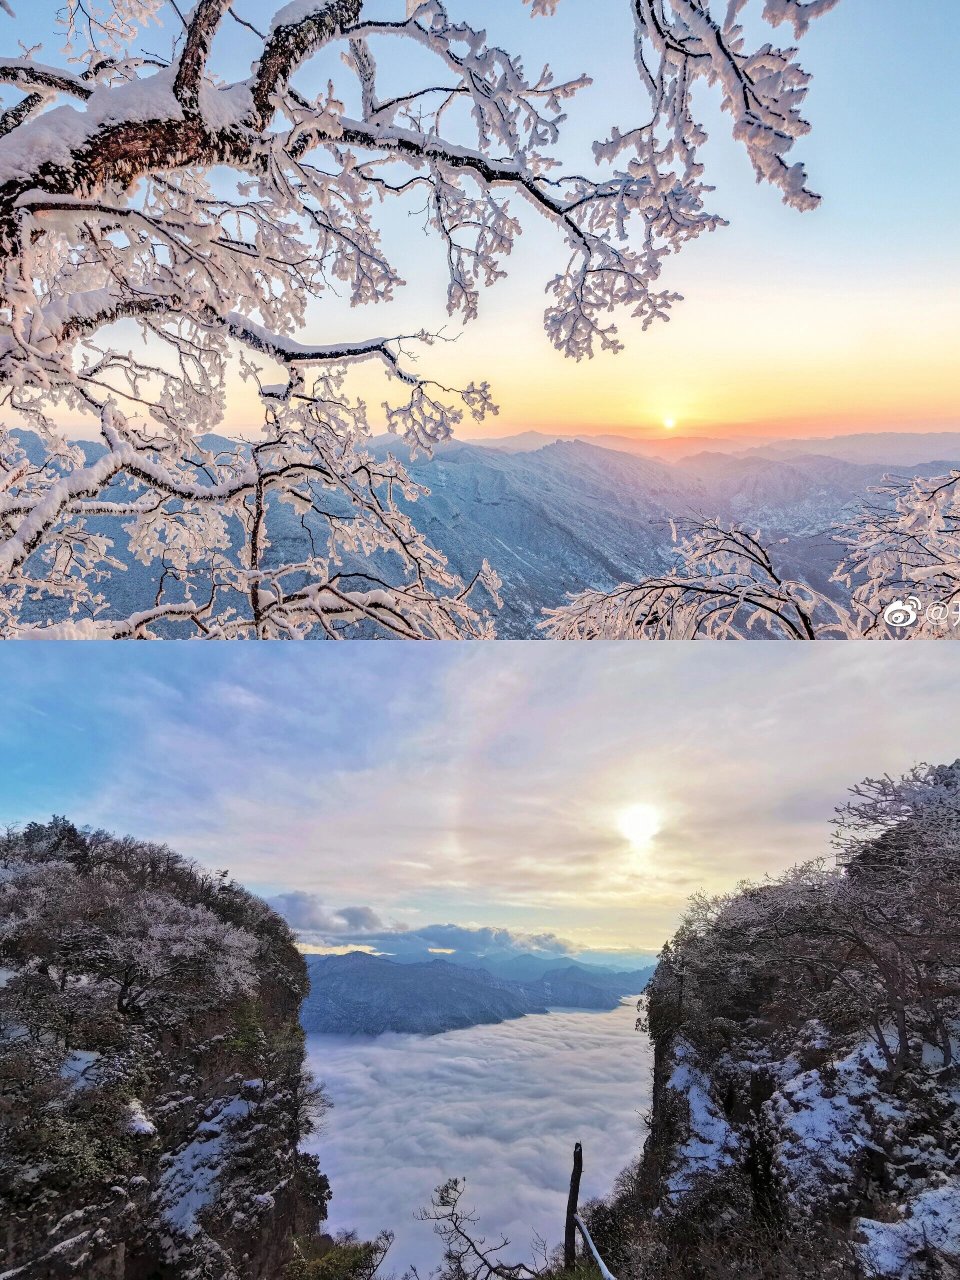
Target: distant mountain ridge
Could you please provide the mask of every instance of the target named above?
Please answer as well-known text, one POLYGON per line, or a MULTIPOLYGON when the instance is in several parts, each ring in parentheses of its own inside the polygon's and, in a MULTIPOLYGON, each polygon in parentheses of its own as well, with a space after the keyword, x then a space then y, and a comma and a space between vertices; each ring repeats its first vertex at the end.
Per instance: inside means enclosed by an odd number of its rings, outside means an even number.
MULTIPOLYGON (((670 518, 703 516, 741 522, 762 532, 784 576, 799 578, 828 593, 836 590, 829 580, 842 552, 829 531, 851 516, 891 470, 907 465, 909 474, 936 476, 960 465, 960 433, 907 433, 786 441, 731 452, 726 442, 701 439, 692 453, 690 437, 667 441, 631 441, 626 438, 563 439, 519 437, 522 447, 508 449, 503 442, 451 441, 437 447, 433 456, 413 458, 397 437, 379 436, 369 443, 374 454, 395 453, 430 494, 404 505, 425 537, 446 556, 451 569, 464 581, 470 581, 486 558, 502 579, 503 608, 495 611, 497 633, 504 638, 536 638, 544 609, 561 606, 569 595, 589 588, 603 590, 666 571, 676 562, 670 518), (931 461, 903 462, 909 448, 931 461), (862 460, 882 446, 887 460, 862 460)), ((140 564, 129 551, 122 518, 91 518, 90 529, 111 538, 117 558, 125 565, 104 587, 112 614, 121 616, 153 604, 159 568, 140 564)), ((299 516, 291 507, 272 502, 267 519, 271 541, 267 564, 300 562, 309 547, 299 516)), ((38 623, 60 605, 34 605, 38 623)), ((387 575, 397 571, 394 562, 373 560, 387 575)), ((103 448, 88 441, 84 450, 92 460, 103 448)))
MULTIPOLYGON (((575 955, 562 950, 540 951, 518 949, 516 945, 498 945, 485 942, 472 948, 464 937, 446 938, 441 935, 427 938, 408 931, 366 936, 362 948, 395 963, 429 963, 438 958, 469 969, 481 969, 497 977, 517 981, 537 980, 549 971, 573 966, 586 974, 610 977, 655 966, 658 956, 656 952, 633 950, 610 952, 578 951, 575 955)), ((348 946, 362 947, 358 938, 347 940, 348 946)))
POLYGON ((479 1025, 495 1024, 532 1013, 546 1013, 551 1006, 604 1010, 615 1009, 625 995, 638 994, 652 973, 652 968, 612 975, 574 963, 562 964, 527 982, 499 977, 482 968, 468 968, 445 959, 402 963, 359 951, 340 955, 307 955, 310 991, 301 1008, 301 1022, 306 1033, 378 1035, 388 1032, 432 1034, 479 1025))
POLYGON ((960 458, 960 431, 864 432, 841 435, 785 438, 773 436, 707 436, 685 435, 634 436, 611 433, 589 434, 563 433, 529 430, 500 437, 461 437, 463 443, 496 449, 505 452, 533 452, 553 444, 578 441, 602 448, 673 462, 703 452, 742 457, 752 455, 780 458, 814 454, 871 465, 910 466, 960 458))
MULTIPOLYGON (((509 453, 475 444, 451 443, 437 450, 433 458, 410 459, 401 443, 380 438, 373 447, 398 454, 414 478, 430 489, 430 496, 407 507, 414 520, 462 579, 469 580, 486 557, 503 580, 503 607, 495 617, 502 638, 535 638, 544 609, 563 604, 568 595, 589 587, 602 590, 667 571, 676 561, 670 519, 702 516, 742 522, 761 530, 785 576, 801 578, 830 593, 830 576, 843 553, 829 530, 854 514, 891 469, 888 465, 860 463, 819 454, 780 458, 700 452, 673 464, 577 440, 553 442, 535 451, 509 453)), ((914 474, 938 475, 951 468, 947 461, 915 466, 914 474)))

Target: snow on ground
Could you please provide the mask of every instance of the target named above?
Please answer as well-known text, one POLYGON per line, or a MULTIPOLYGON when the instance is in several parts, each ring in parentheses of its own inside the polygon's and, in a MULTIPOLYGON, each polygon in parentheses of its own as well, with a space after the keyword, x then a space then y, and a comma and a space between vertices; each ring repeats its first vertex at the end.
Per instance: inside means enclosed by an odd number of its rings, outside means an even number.
POLYGON ((902 1221, 890 1223, 863 1219, 859 1221, 862 1243, 858 1251, 869 1275, 907 1280, 928 1274, 916 1256, 926 1245, 960 1256, 960 1180, 953 1180, 950 1184, 924 1191, 905 1206, 902 1221))
POLYGON ((60 1074, 71 1083, 74 1087, 79 1088, 90 1082, 93 1072, 94 1065, 99 1061, 101 1056, 99 1052, 87 1050, 74 1050, 66 1056, 60 1068, 60 1074))
MULTIPOLYGON (((862 1217, 855 1220, 858 1251, 868 1276, 907 1280, 927 1274, 921 1254, 928 1247, 960 1256, 960 1185, 946 1132, 919 1140, 909 1135, 919 1121, 915 1109, 924 1106, 923 1098, 895 1097, 884 1080, 884 1060, 877 1044, 869 1038, 842 1057, 818 1069, 803 1072, 782 1086, 766 1105, 776 1133, 775 1166, 793 1198, 803 1208, 844 1200, 870 1151, 877 1153, 893 1179, 898 1217, 891 1221, 862 1217)), ((947 1091, 945 1100, 956 1115, 960 1102, 960 1090, 947 1091)))
POLYGON ((635 1031, 636 1004, 628 1002, 611 1012, 563 1011, 428 1037, 389 1034, 373 1039, 313 1035, 307 1038, 308 1059, 335 1104, 320 1135, 310 1141, 333 1188, 328 1229, 354 1228, 366 1238, 387 1227, 397 1234, 386 1268, 401 1273, 411 1262, 426 1270, 439 1263, 439 1245, 429 1224, 415 1221, 414 1212, 429 1201, 433 1188, 450 1176, 466 1176, 465 1204, 476 1207, 488 1238, 503 1232, 512 1240, 511 1258, 530 1259, 533 1235, 538 1232, 553 1245, 561 1241, 574 1142, 584 1143, 584 1170, 581 1201, 610 1193, 615 1176, 640 1153, 652 1088, 652 1054, 647 1037, 635 1031))

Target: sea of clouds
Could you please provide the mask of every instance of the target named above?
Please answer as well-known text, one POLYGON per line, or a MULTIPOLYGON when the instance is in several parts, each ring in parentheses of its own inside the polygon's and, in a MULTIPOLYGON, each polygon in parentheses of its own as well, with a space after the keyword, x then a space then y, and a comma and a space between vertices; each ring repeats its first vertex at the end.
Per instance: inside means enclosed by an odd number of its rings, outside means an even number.
POLYGON ((646 1036, 635 1030, 636 1002, 628 1001, 612 1012, 562 1011, 430 1037, 391 1034, 375 1038, 308 1036, 309 1062, 335 1105, 311 1143, 334 1189, 327 1230, 353 1229, 367 1239, 384 1227, 396 1233, 384 1270, 400 1274, 412 1263, 425 1275, 440 1262, 440 1245, 429 1224, 415 1220, 416 1209, 428 1204, 434 1187, 452 1176, 467 1178, 463 1205, 475 1208, 487 1239, 504 1234, 511 1240, 510 1260, 530 1260, 538 1233, 551 1247, 561 1241, 574 1142, 581 1141, 585 1152, 581 1202, 609 1193, 616 1175, 636 1158, 642 1144, 652 1085, 652 1051, 646 1036))

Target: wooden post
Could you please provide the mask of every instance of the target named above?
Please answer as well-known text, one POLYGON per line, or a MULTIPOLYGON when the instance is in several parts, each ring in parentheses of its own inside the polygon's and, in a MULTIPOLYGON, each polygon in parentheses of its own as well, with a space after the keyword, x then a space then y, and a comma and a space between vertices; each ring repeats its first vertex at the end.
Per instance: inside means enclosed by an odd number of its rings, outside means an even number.
POLYGON ((570 1271, 574 1270, 576 1259, 576 1226, 575 1217, 578 1206, 579 1190, 582 1171, 582 1145, 577 1141, 574 1150, 573 1165, 567 1207, 564 1242, 564 1270, 570 1271))

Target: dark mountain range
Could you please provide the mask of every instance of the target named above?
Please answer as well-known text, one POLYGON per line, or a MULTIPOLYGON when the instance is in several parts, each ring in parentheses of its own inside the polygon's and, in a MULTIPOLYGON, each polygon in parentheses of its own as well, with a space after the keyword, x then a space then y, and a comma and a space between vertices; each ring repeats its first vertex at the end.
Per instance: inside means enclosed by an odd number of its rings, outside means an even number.
POLYGON ((462 967, 484 970, 497 977, 519 982, 536 981, 553 970, 573 968, 585 974, 613 977, 626 972, 631 973, 655 964, 656 954, 639 952, 626 953, 616 964, 562 954, 543 955, 509 949, 474 951, 461 948, 447 953, 438 953, 437 949, 422 945, 414 949, 393 950, 399 940, 394 936, 388 940, 376 940, 384 957, 396 963, 429 963, 437 959, 462 967))
POLYGON ((603 1010, 616 1008, 623 996, 639 993, 653 970, 611 975, 573 964, 551 970, 534 980, 522 983, 500 978, 482 968, 473 969, 438 959, 425 963, 400 963, 360 952, 343 955, 312 955, 307 957, 311 989, 301 1008, 301 1023, 308 1033, 377 1035, 386 1032, 430 1034, 499 1022, 533 1013, 546 1013, 550 1006, 603 1010))
MULTIPOLYGON (((631 970, 620 969, 610 966, 582 963, 565 956, 546 957, 529 954, 509 954, 502 956, 490 956, 478 957, 477 964, 500 977, 519 982, 535 981, 560 970, 568 974, 581 976, 585 979, 596 978, 619 978, 624 972, 632 973, 647 966, 640 965, 631 970)), ((651 966, 655 960, 655 956, 645 957, 651 966)))

